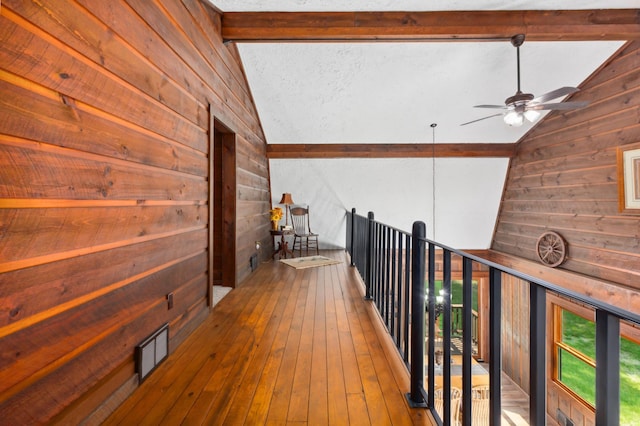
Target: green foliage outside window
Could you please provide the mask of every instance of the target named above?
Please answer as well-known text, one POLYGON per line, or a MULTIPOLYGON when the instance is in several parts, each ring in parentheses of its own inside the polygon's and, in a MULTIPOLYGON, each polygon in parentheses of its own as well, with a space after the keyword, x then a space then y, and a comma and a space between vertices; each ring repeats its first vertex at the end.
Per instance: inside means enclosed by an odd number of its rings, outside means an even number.
MULTIPOLYGON (((620 360, 620 421, 620 425, 640 425, 640 345, 623 337, 621 341, 620 360)), ((591 405, 595 407, 595 368, 568 351, 558 348, 558 380, 591 405)), ((562 309, 562 342, 569 346, 588 358, 595 361, 595 323, 570 312, 562 309)))
MULTIPOLYGON (((461 305, 463 302, 463 280, 452 280, 451 285, 451 304, 456 305, 456 304, 461 305)), ((478 310, 478 285, 477 281, 473 280, 472 283, 472 309, 476 311, 478 310)), ((442 289, 443 284, 441 280, 436 280, 434 284, 435 284, 435 288, 436 294, 439 294, 440 289, 442 289)))

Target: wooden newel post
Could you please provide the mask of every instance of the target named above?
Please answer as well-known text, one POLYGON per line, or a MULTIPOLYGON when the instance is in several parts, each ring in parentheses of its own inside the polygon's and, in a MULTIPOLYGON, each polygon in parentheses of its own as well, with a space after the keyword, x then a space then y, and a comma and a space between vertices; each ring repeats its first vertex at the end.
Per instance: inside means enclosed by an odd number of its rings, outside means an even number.
POLYGON ((424 222, 417 221, 413 223, 412 234, 411 279, 411 346, 410 350, 411 356, 410 360, 411 368, 411 390, 406 396, 411 407, 427 407, 424 393, 423 395, 424 383, 424 353, 425 319, 425 250, 426 226, 424 222))

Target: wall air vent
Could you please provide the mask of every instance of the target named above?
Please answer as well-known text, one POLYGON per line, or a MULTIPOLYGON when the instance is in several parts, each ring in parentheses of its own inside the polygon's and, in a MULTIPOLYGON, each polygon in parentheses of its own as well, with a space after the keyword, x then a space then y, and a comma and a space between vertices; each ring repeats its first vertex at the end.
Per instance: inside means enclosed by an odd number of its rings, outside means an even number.
POLYGON ((135 355, 136 365, 136 370, 138 374, 140 383, 163 361, 168 357, 168 324, 165 324, 147 338, 136 347, 135 355))
POLYGON ((257 253, 250 256, 250 267, 252 272, 256 270, 258 266, 258 257, 257 253))

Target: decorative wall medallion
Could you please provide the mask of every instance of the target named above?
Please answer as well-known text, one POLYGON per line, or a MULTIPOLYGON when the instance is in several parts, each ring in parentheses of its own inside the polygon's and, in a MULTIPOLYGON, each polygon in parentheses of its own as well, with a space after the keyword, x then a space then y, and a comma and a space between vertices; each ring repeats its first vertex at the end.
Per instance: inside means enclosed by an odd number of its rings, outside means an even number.
POLYGON ((552 231, 546 231, 538 239, 536 245, 536 253, 540 262, 550 267, 556 267, 563 263, 567 255, 567 244, 561 235, 552 231))

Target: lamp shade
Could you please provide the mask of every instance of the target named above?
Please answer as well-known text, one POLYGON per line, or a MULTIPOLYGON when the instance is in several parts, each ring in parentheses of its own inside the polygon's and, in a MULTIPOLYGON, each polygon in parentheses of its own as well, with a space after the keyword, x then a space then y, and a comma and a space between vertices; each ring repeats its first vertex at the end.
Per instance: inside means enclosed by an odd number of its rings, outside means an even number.
POLYGON ((283 193, 280 201, 279 204, 289 205, 294 204, 290 193, 283 193))

